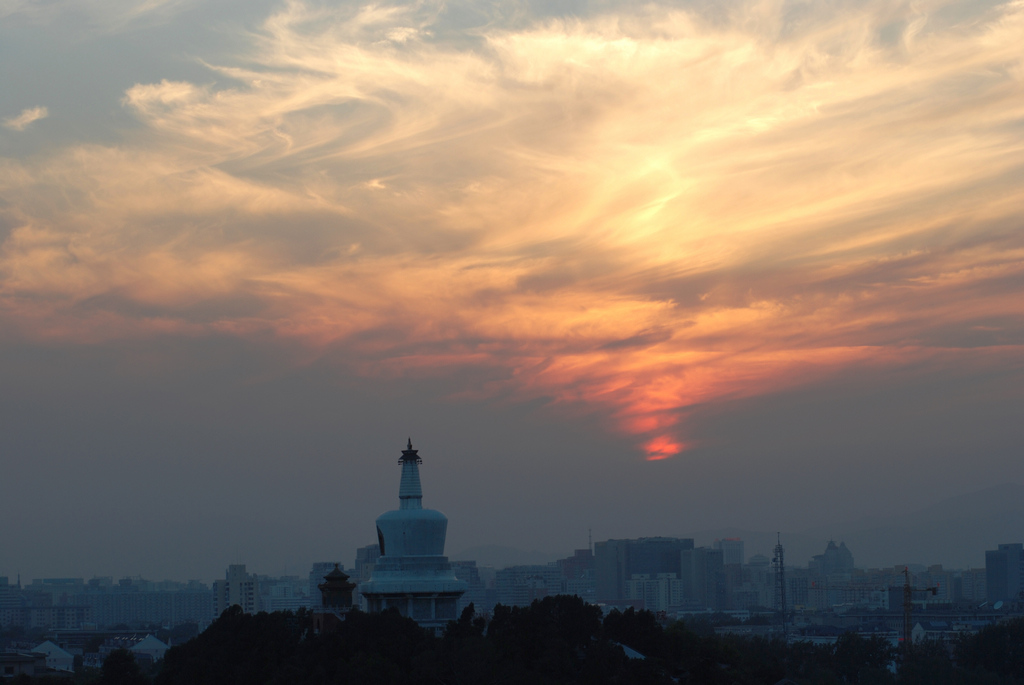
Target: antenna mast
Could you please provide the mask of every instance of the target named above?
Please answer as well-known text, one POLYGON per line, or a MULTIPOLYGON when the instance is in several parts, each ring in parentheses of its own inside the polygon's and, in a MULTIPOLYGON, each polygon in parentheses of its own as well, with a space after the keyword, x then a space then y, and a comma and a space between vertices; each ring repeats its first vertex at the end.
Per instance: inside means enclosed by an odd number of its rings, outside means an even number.
POLYGON ((788 639, 787 608, 785 575, 784 554, 784 549, 781 543, 780 533, 777 533, 777 544, 774 549, 774 554, 772 562, 775 575, 775 601, 779 614, 783 636, 784 640, 788 639))

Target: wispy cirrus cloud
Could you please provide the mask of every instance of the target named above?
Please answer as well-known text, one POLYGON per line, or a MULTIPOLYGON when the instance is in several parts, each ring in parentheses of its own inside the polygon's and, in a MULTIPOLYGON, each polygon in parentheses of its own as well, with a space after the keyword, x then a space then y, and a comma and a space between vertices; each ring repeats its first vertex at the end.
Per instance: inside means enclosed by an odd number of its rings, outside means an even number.
POLYGON ((503 368, 504 379, 466 394, 548 397, 565 410, 602 411, 652 458, 666 458, 693 444, 684 422, 690 408, 812 383, 855 365, 955 364, 1020 356, 1024 241, 1020 234, 1024 57, 1024 4, 872 3, 838 6, 741 3, 725 17, 660 5, 611 8, 593 16, 485 21, 459 30, 441 5, 326 7, 290 1, 249 37, 250 51, 209 67, 217 81, 141 83, 127 90, 122 103, 145 128, 121 146, 78 144, 40 160, 3 160, 0 193, 15 200, 0 210, 11 231, 0 252, 0 317, 27 336, 85 339, 176 333, 274 334, 320 351, 343 347, 352 366, 370 375, 437 374, 460 364, 503 368))
POLYGON ((66 17, 74 17, 81 27, 104 33, 127 30, 149 24, 166 21, 178 13, 195 5, 194 0, 120 0, 116 2, 102 2, 95 0, 57 0, 50 2, 35 0, 8 0, 0 9, 0 18, 16 18, 37 24, 48 24, 66 17))
POLYGON ((48 117, 49 113, 47 108, 42 106, 24 109, 19 115, 4 119, 4 126, 15 131, 22 131, 34 122, 48 117))

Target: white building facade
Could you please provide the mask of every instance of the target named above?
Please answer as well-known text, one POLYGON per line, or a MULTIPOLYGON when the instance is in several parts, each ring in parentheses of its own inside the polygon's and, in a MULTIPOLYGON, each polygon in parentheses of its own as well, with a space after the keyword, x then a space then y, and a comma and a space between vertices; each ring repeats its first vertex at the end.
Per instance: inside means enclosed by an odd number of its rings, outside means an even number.
POLYGON ((220 616, 229 606, 239 605, 245 614, 255 614, 262 610, 260 603, 259 582, 256 574, 247 574, 245 564, 233 564, 228 567, 224 580, 220 580, 213 582, 215 618, 220 616))

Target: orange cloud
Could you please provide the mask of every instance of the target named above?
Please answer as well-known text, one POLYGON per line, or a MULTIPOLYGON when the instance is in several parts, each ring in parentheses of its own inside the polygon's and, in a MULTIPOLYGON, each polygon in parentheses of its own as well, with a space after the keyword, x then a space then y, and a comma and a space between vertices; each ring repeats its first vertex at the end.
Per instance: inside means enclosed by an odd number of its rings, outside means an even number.
POLYGON ((685 446, 673 440, 671 437, 662 435, 654 438, 646 442, 643 447, 647 455, 647 459, 653 461, 666 459, 675 455, 683 450, 685 446))
POLYGON ((342 345, 352 366, 367 374, 438 374, 460 364, 504 369, 505 378, 463 396, 549 397, 561 411, 600 411, 651 459, 667 458, 694 446, 685 419, 692 408, 813 383, 861 363, 903 367, 925 358, 947 363, 1018 356, 1024 245, 1019 232, 1024 196, 1018 178, 1024 155, 1020 134, 1024 8, 1017 2, 975 12, 973 22, 952 21, 945 4, 810 6, 795 24, 781 3, 741 3, 727 22, 677 8, 610 9, 600 16, 509 25, 497 21, 453 39, 437 38, 442 15, 431 5, 330 10, 292 1, 249 36, 251 50, 211 69, 227 86, 164 80, 128 88, 121 103, 144 127, 118 145, 81 142, 38 157, 0 159, 0 220, 11 229, 0 247, 0 321, 27 337, 99 341, 128 336, 258 334, 300 341, 312 355, 342 345))

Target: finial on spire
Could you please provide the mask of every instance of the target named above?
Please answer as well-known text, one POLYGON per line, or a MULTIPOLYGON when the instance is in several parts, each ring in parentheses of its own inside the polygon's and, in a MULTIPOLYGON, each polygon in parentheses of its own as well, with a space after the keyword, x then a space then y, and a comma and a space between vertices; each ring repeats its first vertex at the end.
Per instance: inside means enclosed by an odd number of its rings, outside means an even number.
POLYGON ((402 464, 406 462, 414 462, 418 464, 422 463, 422 459, 418 455, 418 450, 412 449, 411 437, 409 437, 407 445, 407 449, 402 451, 402 456, 398 463, 402 464))

